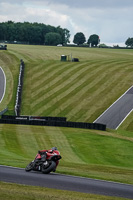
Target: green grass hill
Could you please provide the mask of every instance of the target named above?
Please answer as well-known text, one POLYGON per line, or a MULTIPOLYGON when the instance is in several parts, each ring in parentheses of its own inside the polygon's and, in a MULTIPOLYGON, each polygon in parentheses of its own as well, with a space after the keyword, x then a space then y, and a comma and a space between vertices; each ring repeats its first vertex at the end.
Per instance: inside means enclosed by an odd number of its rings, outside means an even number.
MULTIPOLYGON (((25 63, 25 69, 23 91, 22 100, 21 115, 54 116, 63 117, 67 117, 67 120, 81 122, 92 122, 133 84, 133 50, 125 49, 111 49, 89 48, 67 47, 29 46, 31 45, 7 45, 8 51, 0 51, 0 65, 4 69, 7 79, 6 93, 4 99, 0 105, 0 111, 7 107, 9 108, 7 114, 14 114, 15 97, 17 88, 20 59, 23 59, 25 63), (61 55, 71 55, 75 58, 79 58, 79 62, 60 62, 61 55)), ((32 126, 18 125, 10 125, 0 124, 0 164, 24 167, 32 160, 39 149, 48 148, 52 146, 58 146, 62 156, 63 157, 58 168, 58 172, 63 173, 83 176, 123 182, 129 183, 133 184, 133 113, 131 113, 117 131, 109 130, 105 132, 93 130, 88 130, 68 128, 32 126)))

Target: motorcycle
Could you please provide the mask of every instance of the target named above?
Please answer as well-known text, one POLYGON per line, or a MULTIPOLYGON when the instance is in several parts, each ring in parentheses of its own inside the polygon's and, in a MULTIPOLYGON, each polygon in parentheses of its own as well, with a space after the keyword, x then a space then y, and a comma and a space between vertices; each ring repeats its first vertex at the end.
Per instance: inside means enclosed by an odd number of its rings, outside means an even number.
POLYGON ((45 174, 47 174, 53 171, 54 172, 55 172, 57 167, 59 163, 59 160, 62 158, 59 151, 56 149, 57 150, 50 149, 52 150, 44 151, 46 152, 40 151, 38 152, 34 160, 27 165, 25 169, 26 172, 28 172, 32 170, 35 171, 39 171, 45 174))

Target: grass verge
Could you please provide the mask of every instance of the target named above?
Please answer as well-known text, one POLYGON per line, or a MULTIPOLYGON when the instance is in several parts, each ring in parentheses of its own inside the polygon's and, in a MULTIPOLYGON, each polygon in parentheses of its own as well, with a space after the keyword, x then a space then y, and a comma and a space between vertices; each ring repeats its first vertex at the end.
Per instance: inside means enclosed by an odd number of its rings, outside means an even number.
POLYGON ((109 197, 101 195, 88 194, 76 192, 66 191, 59 190, 39 187, 29 186, 21 185, 17 184, 0 182, 0 199, 3 200, 39 200, 48 200, 50 199, 55 200, 59 199, 57 200, 126 200, 125 198, 111 197, 109 197))
POLYGON ((33 160, 38 150, 43 149, 48 149, 53 146, 57 146, 62 156, 57 172, 67 174, 94 178, 114 181, 126 183, 133 184, 133 154, 132 156, 133 148, 133 138, 114 133, 102 132, 94 130, 89 130, 69 128, 47 127, 37 126, 15 125, 4 125, 0 124, 0 164, 20 167, 24 167, 32 160, 33 160))

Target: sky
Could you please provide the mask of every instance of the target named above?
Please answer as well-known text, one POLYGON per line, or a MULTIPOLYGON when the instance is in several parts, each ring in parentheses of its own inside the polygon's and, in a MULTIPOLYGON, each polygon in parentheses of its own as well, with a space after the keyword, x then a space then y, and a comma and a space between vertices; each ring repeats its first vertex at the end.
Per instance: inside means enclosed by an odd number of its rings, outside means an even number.
POLYGON ((125 42, 129 37, 133 37, 133 0, 0 0, 0 22, 5 22, 11 20, 15 22, 35 22, 47 24, 57 27, 57 26, 61 26, 62 28, 66 28, 70 31, 71 37, 71 44, 73 41, 74 35, 78 32, 82 32, 85 36, 87 41, 90 35, 95 34, 99 35, 100 39, 100 43, 114 45, 118 44, 120 46, 124 46, 125 42))

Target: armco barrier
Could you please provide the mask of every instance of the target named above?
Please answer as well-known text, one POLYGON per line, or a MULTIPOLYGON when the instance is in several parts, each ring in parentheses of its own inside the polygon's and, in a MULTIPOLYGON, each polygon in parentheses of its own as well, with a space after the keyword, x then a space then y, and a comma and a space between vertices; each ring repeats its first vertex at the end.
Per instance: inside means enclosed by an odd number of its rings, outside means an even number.
POLYGON ((21 60, 20 68, 19 77, 18 84, 16 98, 15 110, 16 116, 19 116, 20 114, 21 101, 22 95, 23 79, 24 73, 24 69, 25 65, 22 59, 21 60))
POLYGON ((40 119, 42 120, 27 119, 25 116, 25 118, 21 116, 15 118, 15 119, 8 117, 10 118, 4 118, 2 115, 2 118, 0 120, 0 124, 14 124, 29 125, 33 125, 46 126, 50 126, 65 127, 78 128, 89 129, 93 129, 105 131, 106 129, 106 125, 102 124, 94 123, 90 123, 76 122, 66 121, 50 120, 40 119))

